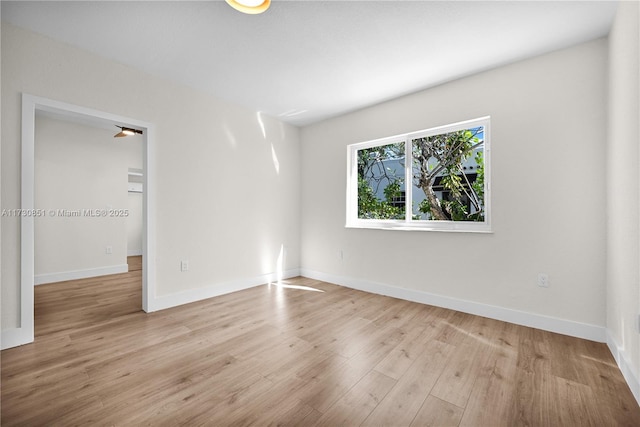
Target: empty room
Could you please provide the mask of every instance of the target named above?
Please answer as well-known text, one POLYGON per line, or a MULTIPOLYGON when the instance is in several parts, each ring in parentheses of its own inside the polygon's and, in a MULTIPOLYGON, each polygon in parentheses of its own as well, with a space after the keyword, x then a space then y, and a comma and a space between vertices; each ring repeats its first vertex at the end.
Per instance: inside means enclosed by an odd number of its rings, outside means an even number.
POLYGON ((0 237, 1 425, 412 426, 640 426, 640 3, 636 1, 401 1, 226 0, 179 1, 1 1, 1 220, 0 237))

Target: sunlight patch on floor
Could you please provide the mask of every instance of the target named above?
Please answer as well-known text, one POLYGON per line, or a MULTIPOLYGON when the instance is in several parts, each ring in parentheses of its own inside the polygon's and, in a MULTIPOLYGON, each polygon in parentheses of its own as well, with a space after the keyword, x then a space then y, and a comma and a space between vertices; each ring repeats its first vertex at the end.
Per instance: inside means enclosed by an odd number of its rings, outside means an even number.
POLYGON ((290 284, 286 282, 282 281, 278 282, 271 282, 270 281, 269 286, 275 286, 279 288, 294 289, 325 293, 325 291, 315 288, 302 285, 298 285, 290 284))

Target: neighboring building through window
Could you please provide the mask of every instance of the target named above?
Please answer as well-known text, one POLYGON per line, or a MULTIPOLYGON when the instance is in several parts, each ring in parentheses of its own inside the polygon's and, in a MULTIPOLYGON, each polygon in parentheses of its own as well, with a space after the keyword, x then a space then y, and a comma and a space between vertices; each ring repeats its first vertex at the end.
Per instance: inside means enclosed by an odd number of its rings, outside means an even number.
POLYGON ((355 144, 348 146, 349 165, 347 205, 347 227, 466 231, 490 231, 489 117, 478 119, 372 141, 355 144))

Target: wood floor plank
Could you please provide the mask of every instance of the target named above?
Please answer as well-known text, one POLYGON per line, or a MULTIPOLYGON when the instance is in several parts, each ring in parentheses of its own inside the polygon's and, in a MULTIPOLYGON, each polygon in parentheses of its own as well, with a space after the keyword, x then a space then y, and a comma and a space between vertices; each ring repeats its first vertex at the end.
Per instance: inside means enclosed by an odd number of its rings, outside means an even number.
POLYGON ((560 421, 560 425, 603 426, 609 424, 610 420, 606 419, 605 415, 598 410, 598 406, 589 403, 598 400, 590 387, 564 378, 555 377, 555 381, 549 381, 547 384, 551 389, 550 393, 557 399, 556 416, 560 421))
POLYGON ((555 411, 549 410, 557 404, 549 398, 553 396, 546 392, 548 381, 555 381, 555 377, 551 376, 551 353, 548 342, 544 338, 543 331, 524 327, 520 328, 515 378, 516 386, 515 392, 511 399, 512 411, 511 419, 516 421, 517 425, 526 426, 549 425, 557 424, 561 420, 554 418, 555 411))
POLYGON ((492 425, 528 426, 603 425, 640 426, 640 409, 605 344, 586 341, 449 310, 362 292, 307 278, 288 279, 279 285, 269 284, 149 314, 141 310, 141 261, 129 273, 37 286, 35 290, 35 342, 1 352, 1 422, 2 426, 134 425, 235 425, 239 426, 292 425, 492 425))
POLYGON ((337 353, 346 357, 362 359, 369 357, 377 363, 389 353, 397 343, 403 339, 405 332, 394 327, 380 327, 372 323, 370 323, 349 336, 341 340, 335 342, 336 346, 332 349, 337 353), (390 341, 385 341, 386 336, 390 338, 390 341))
POLYGON ((340 364, 344 363, 347 359, 330 351, 326 352, 321 352, 314 346, 305 351, 293 351, 289 352, 283 356, 282 353, 275 353, 275 356, 270 357, 268 356, 256 357, 253 363, 260 372, 267 378, 271 380, 276 381, 292 377, 305 378, 308 376, 313 375, 312 371, 317 371, 322 366, 330 366, 336 363, 340 364))
POLYGON ((430 341, 431 336, 426 331, 426 327, 421 324, 409 330, 401 342, 382 360, 375 366, 377 371, 395 379, 399 379, 415 361, 419 356, 423 350, 426 343, 430 341))
POLYGON ((142 269, 142 256, 128 256, 127 259, 128 271, 130 272, 137 271, 141 271, 142 269))
POLYGON ((396 300, 394 303, 378 314, 373 320, 376 325, 381 326, 393 326, 398 328, 402 328, 406 326, 420 310, 421 308, 414 303, 402 300, 396 300))
POLYGON ((315 425, 329 427, 358 425, 365 420, 389 391, 396 383, 396 380, 374 371, 371 371, 347 393, 328 409, 315 425))
POLYGON ((434 339, 453 345, 459 345, 466 339, 470 332, 469 327, 474 318, 473 316, 465 313, 454 311, 449 311, 445 316, 442 322, 438 322, 438 332, 434 339))
POLYGON ((491 355, 475 381, 471 393, 472 397, 465 408, 464 415, 459 426, 469 426, 488 425, 497 427, 511 425, 513 407, 510 402, 515 392, 515 381, 517 360, 513 349, 506 350, 497 348, 491 355))
POLYGON ((486 362, 489 355, 484 349, 478 346, 472 341, 466 341, 457 346, 457 351, 450 360, 444 371, 440 376, 431 394, 436 397, 447 402, 460 407, 466 407, 468 401, 472 391, 473 386, 477 378, 486 362))
POLYGON ((410 425, 412 427, 457 427, 459 424, 463 414, 463 408, 458 407, 447 402, 441 400, 433 396, 428 396, 418 413, 410 425))
POLYGON ((584 344, 589 348, 583 358, 591 360, 593 368, 590 370, 593 372, 592 389, 599 396, 605 396, 598 402, 607 402, 603 405, 599 404, 599 410, 608 414, 607 420, 614 420, 617 425, 627 425, 628 420, 640 418, 640 409, 630 393, 621 393, 620 390, 626 390, 628 386, 619 375, 619 370, 612 355, 604 343, 586 342, 584 344))
POLYGON ((302 420, 311 414, 314 410, 308 405, 302 402, 295 396, 295 392, 303 385, 303 381, 296 377, 292 377, 278 382, 274 382, 274 386, 252 400, 251 404, 251 410, 242 409, 235 414, 235 418, 225 417, 225 423, 231 424, 235 426, 268 425, 273 423, 284 422, 292 423, 296 420, 302 420))
POLYGON ((401 339, 401 332, 394 328, 389 328, 376 335, 369 345, 351 358, 343 365, 339 365, 332 371, 323 372, 317 379, 307 385, 304 389, 300 391, 301 399, 317 410, 323 413, 336 401, 346 394, 349 390, 370 372, 373 368, 401 339))
POLYGON ((455 347, 432 339, 423 344, 419 351, 419 355, 393 388, 377 406, 363 424, 365 426, 375 426, 410 425, 444 369, 449 359, 456 351, 455 347))
MULTIPOLYGON (((293 408, 276 417, 274 421, 269 422, 267 425, 271 427, 306 426, 315 424, 321 415, 320 413, 309 406, 299 401, 293 408)), ((266 425, 261 420, 252 425, 258 426, 266 425)))

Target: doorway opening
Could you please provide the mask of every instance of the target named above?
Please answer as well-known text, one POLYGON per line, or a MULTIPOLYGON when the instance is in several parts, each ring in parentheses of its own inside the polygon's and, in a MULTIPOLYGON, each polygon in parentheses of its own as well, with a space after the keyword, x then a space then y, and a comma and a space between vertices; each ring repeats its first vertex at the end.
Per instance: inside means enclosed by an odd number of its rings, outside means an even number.
MULTIPOLYGON (((35 211, 35 132, 36 114, 48 113, 69 121, 91 126, 101 127, 118 125, 135 128, 142 131, 143 144, 143 169, 142 184, 144 188, 142 195, 142 308, 145 312, 154 311, 155 281, 155 238, 153 230, 155 222, 153 168, 153 148, 154 128, 153 124, 139 120, 26 94, 22 96, 22 152, 21 203, 23 211, 35 211)), ((20 345, 34 341, 34 307, 35 225, 33 216, 22 216, 21 221, 21 308, 20 345)))

